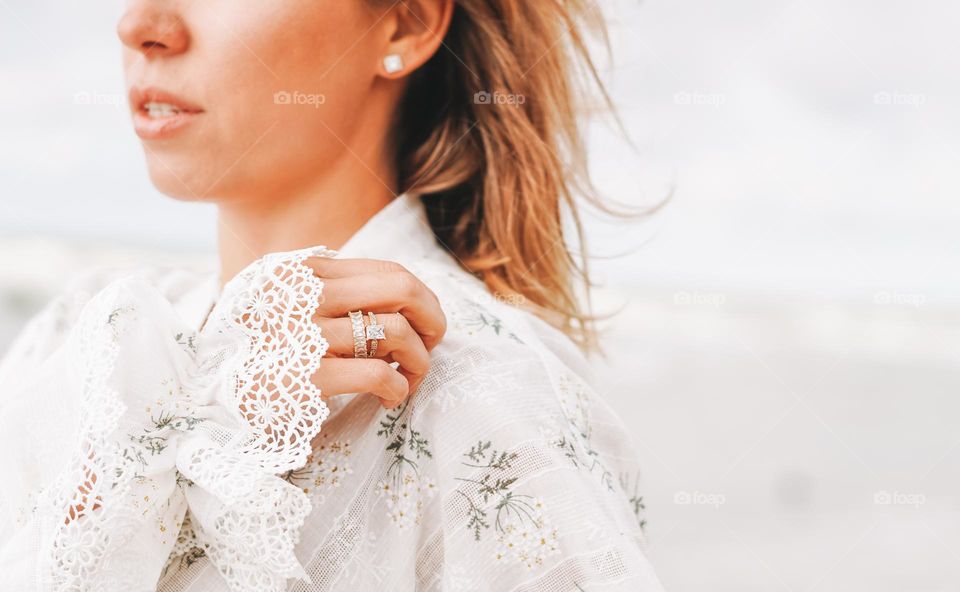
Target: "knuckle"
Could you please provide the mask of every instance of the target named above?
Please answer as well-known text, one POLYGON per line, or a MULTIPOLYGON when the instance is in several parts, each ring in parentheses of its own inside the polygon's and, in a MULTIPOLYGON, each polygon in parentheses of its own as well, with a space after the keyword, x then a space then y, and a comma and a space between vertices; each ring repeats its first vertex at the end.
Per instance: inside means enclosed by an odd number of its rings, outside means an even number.
POLYGON ((318 369, 313 374, 310 379, 315 386, 321 390, 321 397, 326 397, 325 390, 328 368, 326 363, 321 363, 318 369))
POLYGON ((389 384, 395 371, 386 361, 379 359, 374 359, 369 361, 372 363, 370 371, 372 376, 377 380, 389 384))
POLYGON ((420 281, 409 272, 398 272, 394 274, 394 280, 398 294, 405 299, 412 299, 418 296, 420 288, 420 281))
POLYGON ((396 374, 395 393, 398 399, 402 401, 408 395, 409 391, 409 382, 407 378, 398 372, 396 374))
POLYGON ((430 366, 429 362, 429 358, 427 356, 421 357, 418 356, 413 362, 411 368, 409 369, 411 373, 417 376, 425 376, 429 370, 430 366))
POLYGON ((389 334, 388 336, 396 337, 395 343, 402 342, 413 330, 405 316, 400 313, 393 313, 388 315, 384 323, 389 334))
POLYGON ((327 257, 313 256, 305 258, 304 263, 313 270, 314 274, 322 278, 328 273, 329 268, 333 263, 334 260, 327 257))
POLYGON ((447 317, 441 306, 439 315, 440 325, 440 329, 438 337, 442 337, 446 333, 448 326, 448 321, 447 317))
POLYGON ((333 308, 331 304, 328 304, 327 295, 322 292, 318 300, 318 304, 314 316, 314 321, 320 323, 323 319, 327 319, 332 312, 333 308))
POLYGON ((376 260, 378 271, 382 273, 409 273, 407 269, 402 265, 396 262, 387 260, 376 260))

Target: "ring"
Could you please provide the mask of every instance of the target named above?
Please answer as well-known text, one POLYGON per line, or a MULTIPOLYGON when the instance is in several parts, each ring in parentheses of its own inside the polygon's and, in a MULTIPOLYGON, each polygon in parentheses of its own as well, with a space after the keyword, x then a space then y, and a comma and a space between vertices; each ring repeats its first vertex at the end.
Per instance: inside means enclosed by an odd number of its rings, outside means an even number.
POLYGON ((386 339, 385 332, 385 326, 377 323, 376 315, 372 312, 368 312, 370 324, 365 327, 366 339, 371 341, 369 355, 369 357, 375 357, 378 345, 378 340, 386 339))
POLYGON ((364 321, 362 310, 354 312, 347 312, 351 321, 354 344, 354 354, 355 358, 367 358, 368 356, 366 345, 364 321))

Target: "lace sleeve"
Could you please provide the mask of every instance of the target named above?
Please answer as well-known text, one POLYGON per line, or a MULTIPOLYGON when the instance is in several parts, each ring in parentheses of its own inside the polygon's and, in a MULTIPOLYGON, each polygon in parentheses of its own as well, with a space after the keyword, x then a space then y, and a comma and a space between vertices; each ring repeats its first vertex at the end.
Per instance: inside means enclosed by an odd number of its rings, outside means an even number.
POLYGON ((303 262, 308 256, 329 256, 332 252, 318 248, 271 255, 255 262, 227 284, 205 328, 199 334, 183 323, 169 302, 148 279, 134 275, 113 281, 86 303, 61 346, 44 361, 43 374, 21 385, 11 396, 20 402, 17 415, 0 418, 0 442, 9 450, 24 450, 23 443, 8 440, 36 435, 44 449, 58 452, 48 457, 26 452, 2 457, 0 469, 15 485, 5 500, 23 509, 14 534, 0 547, 0 563, 19 590, 94 590, 108 592, 155 589, 162 570, 175 547, 188 509, 196 546, 190 552, 206 554, 234 592, 283 590, 290 576, 310 581, 293 552, 311 505, 304 492, 278 475, 304 464, 328 411, 311 379, 328 345, 313 320, 324 285, 303 262), (63 412, 31 411, 30 400, 50 401, 63 412))

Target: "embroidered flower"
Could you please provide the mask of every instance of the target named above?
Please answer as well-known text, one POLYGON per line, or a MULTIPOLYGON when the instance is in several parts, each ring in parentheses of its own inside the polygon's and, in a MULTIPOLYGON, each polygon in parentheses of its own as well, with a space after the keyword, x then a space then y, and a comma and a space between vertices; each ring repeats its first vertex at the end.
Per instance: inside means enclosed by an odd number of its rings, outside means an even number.
POLYGON ((331 487, 339 487, 346 476, 353 473, 352 467, 348 460, 352 452, 349 441, 337 441, 322 445, 313 452, 317 458, 314 468, 314 484, 316 488, 331 487))
POLYGON ((496 532, 497 547, 495 553, 495 560, 521 563, 530 569, 541 566, 548 556, 559 553, 558 530, 549 523, 545 515, 545 505, 541 498, 519 493, 514 489, 518 479, 515 475, 514 463, 520 457, 518 452, 494 449, 490 440, 479 442, 463 455, 469 460, 461 461, 464 466, 481 470, 468 477, 458 477, 466 485, 456 491, 467 503, 467 528, 472 530, 476 541, 481 541, 485 532, 492 528, 496 532))
POLYGON ((432 498, 436 490, 436 483, 420 473, 418 461, 433 457, 429 441, 409 423, 408 405, 411 399, 407 399, 397 411, 386 413, 386 420, 381 420, 378 435, 385 437, 389 443, 386 448, 393 458, 384 478, 378 482, 377 488, 380 498, 386 500, 387 514, 400 530, 412 525, 420 523, 425 502, 432 498))
POLYGON ((542 500, 535 498, 528 504, 528 514, 512 514, 505 521, 497 536, 498 545, 495 556, 498 561, 509 559, 522 564, 531 570, 542 565, 548 556, 559 554, 560 550, 557 529, 549 524, 543 512, 544 506, 542 500))
POLYGON ((407 472, 401 477, 399 487, 393 487, 385 481, 379 481, 377 488, 381 498, 385 498, 387 506, 387 514, 398 528, 402 530, 412 525, 420 524, 425 503, 435 495, 437 484, 427 477, 418 477, 412 473, 407 472))

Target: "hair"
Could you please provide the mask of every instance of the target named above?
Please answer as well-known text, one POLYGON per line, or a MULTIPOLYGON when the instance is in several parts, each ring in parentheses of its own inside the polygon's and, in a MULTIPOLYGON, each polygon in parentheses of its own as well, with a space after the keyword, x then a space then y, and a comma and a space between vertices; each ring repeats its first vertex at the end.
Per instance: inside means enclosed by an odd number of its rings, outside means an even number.
POLYGON ((494 296, 531 309, 587 350, 597 343, 589 296, 590 281, 578 199, 582 198, 608 212, 589 179, 583 134, 578 121, 581 104, 594 84, 611 113, 615 111, 586 44, 587 29, 595 30, 610 51, 605 21, 593 0, 456 0, 452 21, 442 48, 412 76, 398 112, 394 133, 400 189, 421 196, 437 240, 453 254, 465 269, 483 280, 494 296), (564 207, 570 215, 576 246, 571 245, 564 230, 564 207))

